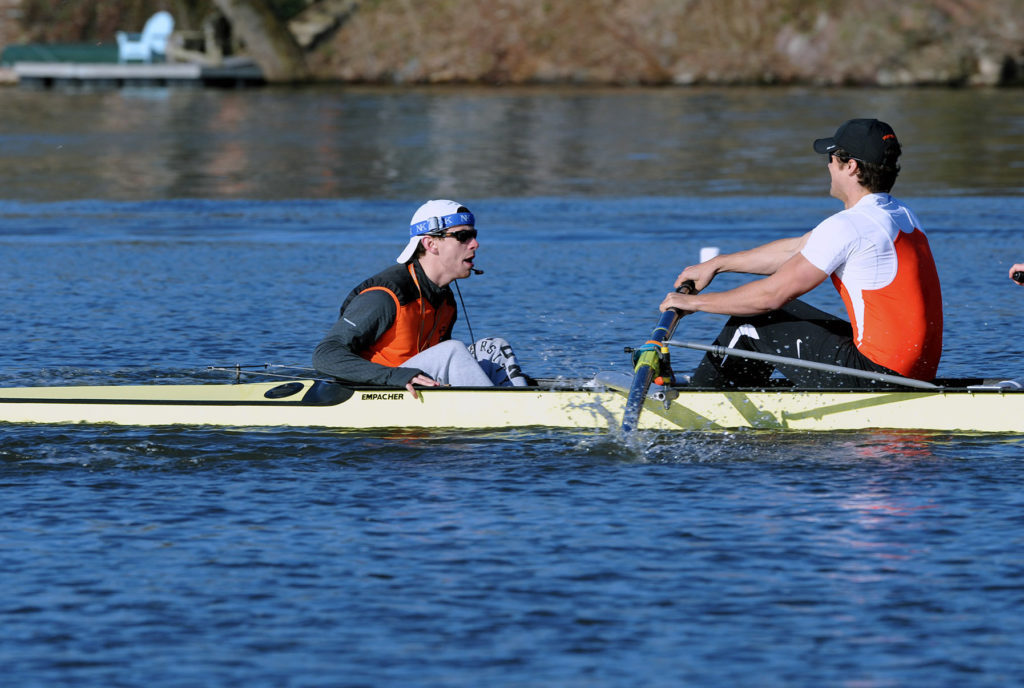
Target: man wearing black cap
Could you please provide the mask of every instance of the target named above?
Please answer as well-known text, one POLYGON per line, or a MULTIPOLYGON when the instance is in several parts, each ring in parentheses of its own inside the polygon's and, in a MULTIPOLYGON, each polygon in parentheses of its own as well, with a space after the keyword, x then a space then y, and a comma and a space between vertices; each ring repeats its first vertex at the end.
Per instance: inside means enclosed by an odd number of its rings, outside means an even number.
MULTIPOLYGON (((913 211, 889 194, 898 176, 901 147, 891 126, 876 119, 853 119, 841 125, 833 136, 814 141, 814 151, 828 156, 832 196, 843 202, 845 208, 802 236, 778 240, 747 251, 720 255, 682 270, 675 285, 693 279, 699 294, 668 294, 660 309, 676 308, 685 313, 700 311, 732 316, 716 340, 718 345, 924 380, 934 379, 942 347, 942 312, 939 280, 929 244, 913 211), (830 278, 845 303, 849 321, 830 315, 796 299, 830 278), (765 275, 765 277, 721 293, 702 292, 721 271, 765 275)), ((865 381, 853 376, 708 354, 691 377, 691 385, 714 387, 764 385, 776 368, 800 388, 864 386, 865 381)))

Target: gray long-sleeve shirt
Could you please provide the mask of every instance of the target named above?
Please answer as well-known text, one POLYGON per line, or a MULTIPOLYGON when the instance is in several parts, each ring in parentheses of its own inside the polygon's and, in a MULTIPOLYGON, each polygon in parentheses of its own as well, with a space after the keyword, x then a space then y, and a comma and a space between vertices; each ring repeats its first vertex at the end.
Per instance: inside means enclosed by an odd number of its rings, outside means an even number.
MULTIPOLYGON (((397 315, 397 309, 393 298, 386 292, 379 290, 370 290, 354 296, 343 309, 338 320, 316 348, 313 357, 313 366, 321 373, 350 383, 395 386, 405 386, 413 377, 424 372, 415 368, 391 367, 371 362, 359 355, 376 342, 393 324, 397 315)), ((439 287, 427 278, 417 262, 415 266, 419 284, 424 298, 437 308, 449 297, 450 289, 439 287)), ((451 332, 442 333, 441 341, 449 339, 451 332)))

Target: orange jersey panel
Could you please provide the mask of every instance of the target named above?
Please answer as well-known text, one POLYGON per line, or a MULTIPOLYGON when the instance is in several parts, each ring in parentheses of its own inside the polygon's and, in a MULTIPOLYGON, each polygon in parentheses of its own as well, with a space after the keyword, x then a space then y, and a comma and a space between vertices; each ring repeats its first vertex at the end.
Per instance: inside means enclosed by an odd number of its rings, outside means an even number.
POLYGON ((833 273, 832 279, 846 306, 853 327, 858 349, 871 360, 907 377, 929 381, 935 377, 941 354, 943 325, 941 293, 937 271, 926 236, 918 228, 911 233, 899 232, 894 241, 898 264, 896 275, 887 286, 863 291, 863 322, 857 321, 851 297, 840 279, 833 273))

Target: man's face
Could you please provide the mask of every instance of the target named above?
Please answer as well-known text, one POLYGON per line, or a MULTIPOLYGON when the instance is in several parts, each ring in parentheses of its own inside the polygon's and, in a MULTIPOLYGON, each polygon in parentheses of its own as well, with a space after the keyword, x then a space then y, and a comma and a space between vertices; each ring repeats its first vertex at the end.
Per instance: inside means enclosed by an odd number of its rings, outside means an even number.
POLYGON ((830 191, 831 196, 845 201, 847 186, 854 170, 851 169, 852 159, 844 160, 829 153, 828 158, 828 168, 831 180, 830 191))
POLYGON ((468 277, 474 265, 475 254, 479 244, 475 236, 475 229, 464 225, 449 228, 443 237, 432 237, 436 245, 438 262, 445 279, 449 281, 468 277))

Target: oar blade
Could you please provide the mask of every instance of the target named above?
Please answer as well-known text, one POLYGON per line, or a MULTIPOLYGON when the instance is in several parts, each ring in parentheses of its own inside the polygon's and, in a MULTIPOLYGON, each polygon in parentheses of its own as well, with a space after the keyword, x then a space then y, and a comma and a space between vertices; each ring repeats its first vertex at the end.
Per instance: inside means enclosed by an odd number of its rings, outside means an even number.
POLYGON ((654 370, 652 366, 646 365, 636 371, 625 405, 621 427, 623 432, 628 433, 632 432, 637 428, 641 412, 652 380, 654 376, 654 370))

